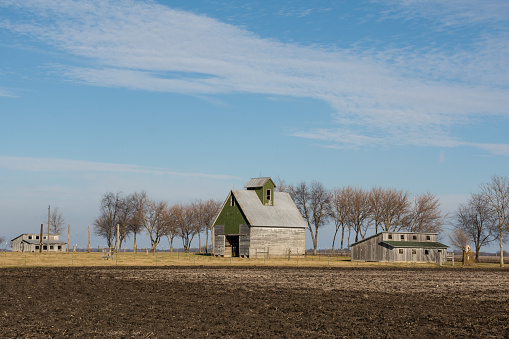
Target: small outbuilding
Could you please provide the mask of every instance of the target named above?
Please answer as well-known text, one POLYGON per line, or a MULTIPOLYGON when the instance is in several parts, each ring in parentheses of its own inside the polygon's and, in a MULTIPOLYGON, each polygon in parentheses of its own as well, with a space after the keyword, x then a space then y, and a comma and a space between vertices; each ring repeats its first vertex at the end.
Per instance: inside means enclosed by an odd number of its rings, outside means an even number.
POLYGON ((282 192, 275 192, 275 185, 271 178, 252 178, 245 186, 245 190, 232 190, 223 204, 222 208, 214 223, 214 254, 226 257, 261 257, 295 255, 305 255, 305 232, 307 225, 289 194, 282 192))
POLYGON ((390 232, 381 232, 351 245, 351 261, 366 261, 407 262, 438 262, 440 256, 443 263, 447 260, 447 246, 441 243, 436 241, 436 233, 391 232, 390 232))
MULTIPOLYGON (((40 234, 23 234, 11 240, 11 247, 12 251, 17 252, 36 252, 40 251, 41 243, 40 234)), ((66 247, 67 243, 59 239, 59 234, 42 234, 42 248, 43 252, 48 250, 54 252, 64 251, 66 247)))

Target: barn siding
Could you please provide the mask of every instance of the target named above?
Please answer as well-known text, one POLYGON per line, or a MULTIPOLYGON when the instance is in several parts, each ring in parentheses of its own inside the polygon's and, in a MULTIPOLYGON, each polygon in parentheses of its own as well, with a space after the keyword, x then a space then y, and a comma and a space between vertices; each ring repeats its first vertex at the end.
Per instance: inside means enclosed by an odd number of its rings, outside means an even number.
POLYGON ((214 247, 213 251, 214 255, 219 255, 223 256, 224 254, 225 240, 224 229, 224 225, 215 225, 214 228, 214 247))
POLYGON ((259 227, 251 226, 250 233, 250 244, 249 251, 251 259, 255 256, 257 249, 260 253, 269 249, 270 256, 287 256, 290 249, 292 255, 297 254, 304 254, 305 250, 305 228, 287 228, 265 227, 259 227))
POLYGON ((239 238, 239 255, 242 256, 249 256, 250 236, 250 229, 249 225, 240 225, 239 230, 240 235, 239 238))

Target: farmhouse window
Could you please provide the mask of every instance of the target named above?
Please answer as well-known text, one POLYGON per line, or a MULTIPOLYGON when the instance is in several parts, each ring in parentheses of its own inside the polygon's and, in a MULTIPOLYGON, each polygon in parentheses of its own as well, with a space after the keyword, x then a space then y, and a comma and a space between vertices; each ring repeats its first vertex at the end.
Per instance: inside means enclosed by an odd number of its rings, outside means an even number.
POLYGON ((40 246, 36 245, 35 248, 37 250, 40 248, 38 247, 40 246))
POLYGON ((399 249, 399 254, 403 254, 403 249, 399 249))
POLYGON ((43 248, 43 250, 47 250, 47 245, 44 245, 43 248))
POLYGON ((272 190, 268 189, 266 191, 266 200, 269 201, 271 200, 271 191, 272 190))
POLYGON ((33 236, 29 235, 28 238, 30 240, 33 238, 31 237, 33 236))
POLYGON ((404 240, 406 238, 404 237, 406 236, 402 235, 400 236, 401 240, 404 240))
POLYGON ((58 250, 61 250, 61 245, 59 245, 58 248, 58 250))
POLYGON ((50 245, 50 249, 53 250, 54 248, 54 246, 52 245, 50 245))
POLYGON ((416 249, 412 249, 412 254, 416 254, 416 249))
POLYGON ((426 240, 431 240, 431 238, 428 234, 428 236, 426 236, 426 240))
POLYGON ((388 236, 388 239, 392 239, 392 235, 390 233, 388 236))
POLYGON ((37 234, 36 239, 39 239, 39 236, 37 234))
POLYGON ((427 250, 425 250, 425 255, 429 255, 429 251, 427 250))

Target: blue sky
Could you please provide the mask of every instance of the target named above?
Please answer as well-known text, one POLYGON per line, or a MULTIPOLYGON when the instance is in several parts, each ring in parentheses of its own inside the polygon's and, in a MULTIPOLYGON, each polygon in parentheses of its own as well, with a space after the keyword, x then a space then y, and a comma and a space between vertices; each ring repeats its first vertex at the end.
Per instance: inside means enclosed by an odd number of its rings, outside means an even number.
MULTIPOLYGON (((249 178, 260 176, 282 177, 289 183, 317 180, 332 188, 346 185, 396 187, 418 195, 429 191, 439 196, 445 211, 451 212, 493 174, 506 176, 509 163, 509 62, 509 4, 505 1, 434 0, 424 1, 244 1, 136 1, 0 0, 0 233, 10 239, 24 232, 36 231, 46 221, 47 205, 58 206, 73 229, 72 243, 85 246, 87 226, 96 218, 101 195, 107 191, 130 193, 144 189, 153 198, 176 202, 213 198, 224 199, 231 188, 242 188, 249 178)), ((331 227, 325 227, 319 236, 319 247, 329 247, 331 227)), ((104 241, 94 237, 92 243, 102 246, 104 241)))

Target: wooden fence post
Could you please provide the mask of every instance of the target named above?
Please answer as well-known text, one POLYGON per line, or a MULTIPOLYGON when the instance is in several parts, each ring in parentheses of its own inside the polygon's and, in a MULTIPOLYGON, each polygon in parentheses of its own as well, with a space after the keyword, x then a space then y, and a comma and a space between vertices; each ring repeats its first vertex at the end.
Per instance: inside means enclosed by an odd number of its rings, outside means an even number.
POLYGON ((90 253, 90 225, 88 225, 88 242, 87 249, 87 253, 90 253))

